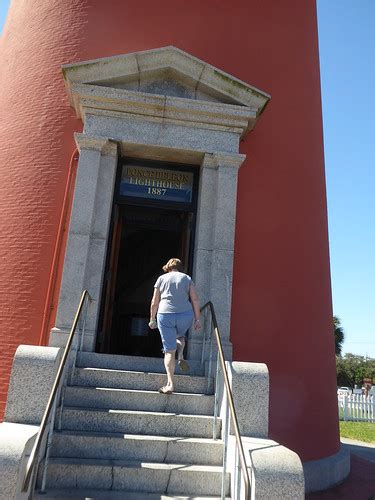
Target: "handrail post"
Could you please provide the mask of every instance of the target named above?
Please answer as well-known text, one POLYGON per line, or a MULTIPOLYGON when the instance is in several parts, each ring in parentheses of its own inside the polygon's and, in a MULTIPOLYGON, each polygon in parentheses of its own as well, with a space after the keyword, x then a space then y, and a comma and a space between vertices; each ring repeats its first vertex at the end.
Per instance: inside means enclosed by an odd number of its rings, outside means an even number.
POLYGON ((79 332, 78 337, 74 351, 74 356, 70 374, 69 382, 70 386, 73 383, 75 372, 78 353, 82 351, 86 324, 87 317, 89 304, 91 300, 89 296, 90 295, 86 295, 84 300, 84 304, 82 309, 84 309, 82 324, 79 328, 79 332))
POLYGON ((213 326, 212 319, 211 317, 210 324, 210 334, 209 343, 210 341, 209 348, 209 360, 208 364, 207 385, 207 391, 205 392, 209 393, 210 385, 211 387, 212 370, 212 366, 213 346, 213 326))
POLYGON ((86 328, 86 324, 89 306, 89 304, 91 301, 91 299, 89 295, 87 295, 85 300, 85 304, 84 306, 85 308, 83 316, 83 320, 82 329, 80 330, 79 343, 78 351, 81 352, 83 349, 85 332, 86 328))
POLYGON ((229 406, 227 401, 225 407, 224 428, 224 438, 223 461, 222 481, 221 488, 221 500, 225 500, 225 480, 227 464, 228 447, 228 443, 230 431, 230 421, 229 406))
POLYGON ((202 343, 201 362, 201 367, 203 374, 204 372, 204 359, 205 353, 206 337, 206 333, 208 328, 207 319, 207 315, 206 310, 204 314, 205 314, 203 326, 203 336, 202 343))
POLYGON ((215 389, 214 406, 214 413, 213 434, 213 439, 216 440, 217 438, 217 421, 218 415, 219 395, 219 363, 217 358, 216 369, 215 389))
POLYGON ((45 457, 43 472, 42 483, 40 493, 45 493, 47 476, 48 465, 50 453, 52 442, 54 427, 55 418, 58 398, 56 397, 54 400, 52 409, 50 422, 47 439, 45 457))
POLYGON ((72 348, 73 358, 69 376, 69 385, 71 385, 73 380, 75 371, 76 361, 78 350, 78 343, 77 341, 77 345, 73 347, 72 348))

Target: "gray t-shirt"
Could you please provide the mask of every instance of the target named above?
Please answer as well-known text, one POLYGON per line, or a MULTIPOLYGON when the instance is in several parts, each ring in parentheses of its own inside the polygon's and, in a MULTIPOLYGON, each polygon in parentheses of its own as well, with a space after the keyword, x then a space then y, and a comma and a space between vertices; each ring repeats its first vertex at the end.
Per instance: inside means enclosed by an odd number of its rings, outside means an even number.
POLYGON ((193 284, 191 277, 181 272, 176 271, 172 271, 160 276, 159 276, 153 288, 158 288, 161 295, 161 299, 159 304, 158 313, 180 313, 190 311, 192 310, 192 306, 189 300, 189 294, 190 284, 193 284))

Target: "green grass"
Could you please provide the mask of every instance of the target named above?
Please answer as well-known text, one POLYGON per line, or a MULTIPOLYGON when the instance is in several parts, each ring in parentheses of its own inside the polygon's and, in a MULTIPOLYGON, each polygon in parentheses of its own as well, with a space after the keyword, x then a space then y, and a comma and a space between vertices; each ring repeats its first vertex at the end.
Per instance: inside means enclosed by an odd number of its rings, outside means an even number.
POLYGON ((369 422, 360 422, 344 421, 340 421, 340 436, 343 437, 369 443, 375 443, 375 423, 369 422))

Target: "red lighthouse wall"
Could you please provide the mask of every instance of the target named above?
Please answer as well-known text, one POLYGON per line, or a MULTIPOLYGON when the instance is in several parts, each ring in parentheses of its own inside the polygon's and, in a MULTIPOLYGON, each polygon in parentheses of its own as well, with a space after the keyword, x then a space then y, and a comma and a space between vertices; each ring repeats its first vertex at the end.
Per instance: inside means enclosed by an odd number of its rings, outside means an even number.
POLYGON ((59 219, 71 155, 74 149, 73 132, 82 128, 69 106, 60 70, 61 64, 171 45, 176 46, 271 94, 272 100, 254 131, 240 147, 248 157, 240 172, 239 180, 232 318, 233 359, 265 362, 269 365, 271 385, 270 436, 300 453, 303 460, 320 458, 338 452, 334 354, 330 289, 316 16, 315 1, 287 0, 283 2, 240 0, 225 3, 212 0, 184 3, 168 0, 161 2, 126 0, 42 0, 35 2, 13 0, 0 44, 0 104, 2 111, 0 126, 0 222, 3 254, 0 264, 1 369, 0 396, 4 404, 11 360, 18 343, 39 343, 59 219))

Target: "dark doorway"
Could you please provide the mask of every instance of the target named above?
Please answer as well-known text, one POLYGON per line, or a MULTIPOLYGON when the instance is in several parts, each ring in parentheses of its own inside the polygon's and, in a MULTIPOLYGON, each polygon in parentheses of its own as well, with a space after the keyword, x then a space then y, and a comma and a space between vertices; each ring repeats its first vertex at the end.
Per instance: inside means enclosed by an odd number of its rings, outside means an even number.
POLYGON ((181 210, 129 205, 115 205, 113 233, 108 266, 108 280, 105 292, 104 308, 102 324, 103 340, 99 350, 108 353, 162 357, 161 344, 158 330, 151 330, 148 327, 150 302, 152 297, 154 284, 157 278, 162 272, 162 266, 172 257, 179 257, 186 265, 185 271, 190 273, 193 217, 194 213, 181 210))

